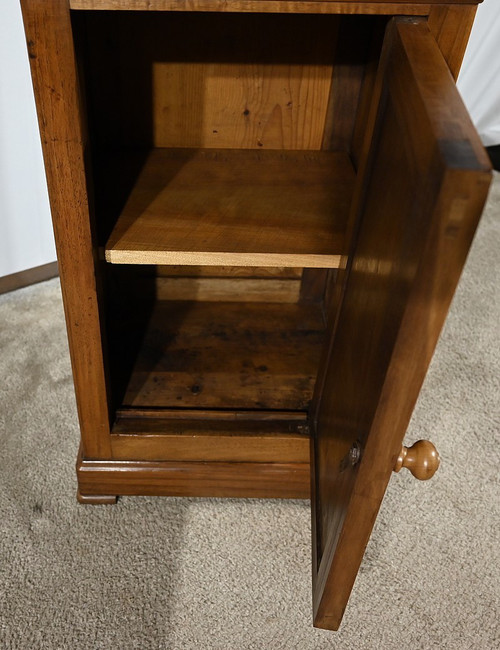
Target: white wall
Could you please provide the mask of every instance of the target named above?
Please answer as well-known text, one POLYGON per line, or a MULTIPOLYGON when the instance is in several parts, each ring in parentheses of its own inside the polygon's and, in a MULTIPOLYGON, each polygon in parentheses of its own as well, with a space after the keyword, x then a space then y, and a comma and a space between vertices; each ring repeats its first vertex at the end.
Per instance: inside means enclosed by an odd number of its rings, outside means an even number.
POLYGON ((53 239, 48 199, 37 123, 19 0, 1 0, 0 35, 0 276, 6 275, 55 261, 56 257, 53 239))
POLYGON ((486 0, 479 6, 458 82, 458 86, 474 122, 485 145, 490 146, 500 144, 500 0, 486 0))
MULTIPOLYGON (((55 254, 43 165, 25 42, 19 5, 19 0, 0 0, 2 5, 0 24, 0 276, 6 275, 54 261, 55 254)), ((500 0, 486 0, 479 8, 459 81, 459 88, 486 145, 500 144, 500 0)))

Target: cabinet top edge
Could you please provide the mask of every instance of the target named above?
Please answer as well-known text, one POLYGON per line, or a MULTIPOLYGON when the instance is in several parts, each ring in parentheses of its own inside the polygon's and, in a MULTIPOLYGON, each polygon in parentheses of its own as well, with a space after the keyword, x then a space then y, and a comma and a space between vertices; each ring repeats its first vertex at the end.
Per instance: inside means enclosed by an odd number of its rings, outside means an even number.
POLYGON ((117 10, 140 11, 167 11, 190 12, 198 11, 215 12, 261 12, 294 13, 371 14, 389 14, 423 15, 427 14, 433 6, 449 7, 454 5, 473 6, 480 4, 484 0, 413 0, 409 2, 405 0, 69 0, 69 7, 73 10, 117 10))

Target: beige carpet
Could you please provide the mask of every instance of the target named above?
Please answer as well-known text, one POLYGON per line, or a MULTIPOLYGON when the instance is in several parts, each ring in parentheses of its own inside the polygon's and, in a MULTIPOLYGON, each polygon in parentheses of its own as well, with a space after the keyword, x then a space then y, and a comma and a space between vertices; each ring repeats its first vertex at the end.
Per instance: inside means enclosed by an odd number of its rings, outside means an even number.
POLYGON ((433 648, 459 650, 499 648, 499 495, 498 490, 500 402, 500 179, 499 175, 407 437, 410 442, 422 437, 434 440, 442 455, 442 467, 430 483, 418 483, 406 473, 393 477, 339 634, 312 629, 311 618, 309 503, 305 502, 151 498, 122 498, 116 506, 89 507, 76 504, 74 464, 78 443, 78 432, 58 280, 52 281, 0 297, 0 648, 5 649, 228 649, 342 649, 433 648))

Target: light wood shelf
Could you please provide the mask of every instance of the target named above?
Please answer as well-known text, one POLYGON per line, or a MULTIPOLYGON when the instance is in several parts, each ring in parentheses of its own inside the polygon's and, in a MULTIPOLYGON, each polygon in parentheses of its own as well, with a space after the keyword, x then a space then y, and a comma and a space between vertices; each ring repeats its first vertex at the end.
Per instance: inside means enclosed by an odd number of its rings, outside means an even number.
POLYGON ((147 155, 126 203, 106 244, 105 257, 108 262, 116 264, 162 264, 332 268, 338 268, 354 181, 354 172, 348 155, 344 152, 189 149, 154 149, 147 155))

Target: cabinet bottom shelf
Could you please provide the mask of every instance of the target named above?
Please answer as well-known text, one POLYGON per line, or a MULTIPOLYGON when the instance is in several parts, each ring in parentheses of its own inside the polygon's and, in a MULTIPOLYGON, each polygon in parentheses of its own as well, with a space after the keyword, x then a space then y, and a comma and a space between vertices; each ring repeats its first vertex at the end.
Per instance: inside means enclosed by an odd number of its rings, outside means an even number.
POLYGON ((116 360, 122 360, 122 370, 129 369, 121 378, 124 389, 110 437, 112 458, 99 460, 85 459, 81 454, 77 466, 80 501, 89 503, 107 501, 114 495, 148 495, 295 498, 309 498, 309 471, 310 437, 307 411, 312 398, 325 336, 325 324, 321 305, 313 303, 202 302, 161 300, 154 303, 151 313, 145 318, 136 308, 128 313, 146 322, 139 341, 134 345, 127 340, 127 332, 137 332, 130 319, 118 320, 114 339, 116 360))
POLYGON ((115 337, 115 357, 122 368, 121 384, 126 386, 120 408, 276 410, 306 411, 312 397, 325 335, 325 327, 321 305, 308 303, 304 304, 172 301, 159 301, 154 306, 137 350, 133 352, 126 333, 135 329, 126 321, 115 337))

